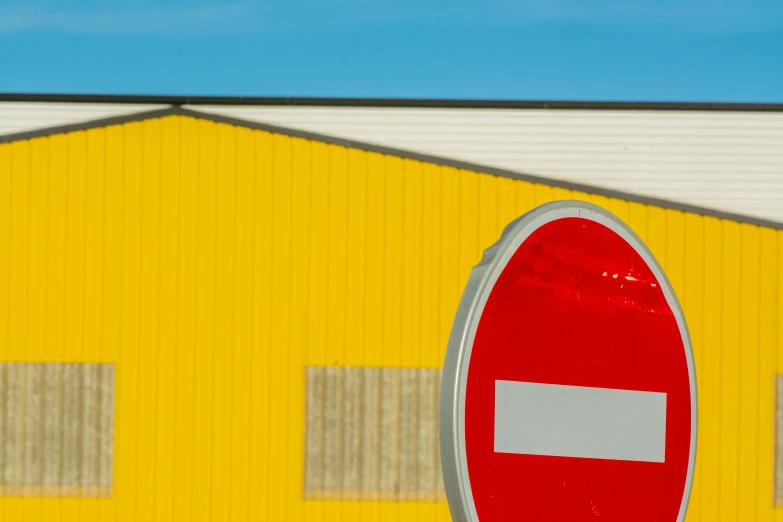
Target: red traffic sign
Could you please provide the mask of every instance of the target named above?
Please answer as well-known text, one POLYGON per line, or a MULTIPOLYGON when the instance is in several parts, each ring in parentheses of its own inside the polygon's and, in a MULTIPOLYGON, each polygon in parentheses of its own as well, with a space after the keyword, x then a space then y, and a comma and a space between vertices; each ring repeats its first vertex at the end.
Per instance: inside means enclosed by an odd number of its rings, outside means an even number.
POLYGON ((512 222, 471 273, 453 324, 442 378, 440 448, 448 503, 455 522, 494 522, 516 520, 543 522, 619 521, 683 522, 693 479, 697 426, 697 399, 693 354, 683 314, 669 281, 651 253, 634 232, 613 215, 594 205, 573 200, 543 205, 512 222))

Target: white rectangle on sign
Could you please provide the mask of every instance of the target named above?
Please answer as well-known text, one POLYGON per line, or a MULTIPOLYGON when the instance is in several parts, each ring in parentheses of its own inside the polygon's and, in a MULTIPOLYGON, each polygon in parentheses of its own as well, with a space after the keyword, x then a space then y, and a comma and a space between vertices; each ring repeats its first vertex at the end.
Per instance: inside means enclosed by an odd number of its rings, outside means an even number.
POLYGON ((665 462, 666 414, 666 394, 662 393, 497 380, 495 394, 494 452, 504 453, 648 462, 665 462))

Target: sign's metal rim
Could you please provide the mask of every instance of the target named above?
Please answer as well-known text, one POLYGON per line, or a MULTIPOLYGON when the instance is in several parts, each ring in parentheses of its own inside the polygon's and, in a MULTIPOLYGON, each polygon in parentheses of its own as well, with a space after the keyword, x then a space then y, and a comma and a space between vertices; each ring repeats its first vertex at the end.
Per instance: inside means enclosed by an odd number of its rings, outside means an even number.
POLYGON ((570 217, 589 219, 608 227, 630 244, 649 266, 659 283, 680 330, 687 361, 691 394, 691 442, 687 476, 677 522, 684 522, 692 488, 695 464, 697 436, 697 393, 695 367, 692 346, 683 312, 669 280, 650 250, 629 226, 613 214, 594 204, 575 200, 565 200, 545 204, 530 211, 510 223, 495 244, 485 250, 481 261, 472 270, 458 307, 448 343, 441 384, 439 413, 440 423, 440 449, 444 483, 447 499, 454 522, 479 522, 474 502, 467 468, 464 417, 467 375, 476 330, 488 297, 498 278, 517 249, 536 229, 554 220, 570 217))

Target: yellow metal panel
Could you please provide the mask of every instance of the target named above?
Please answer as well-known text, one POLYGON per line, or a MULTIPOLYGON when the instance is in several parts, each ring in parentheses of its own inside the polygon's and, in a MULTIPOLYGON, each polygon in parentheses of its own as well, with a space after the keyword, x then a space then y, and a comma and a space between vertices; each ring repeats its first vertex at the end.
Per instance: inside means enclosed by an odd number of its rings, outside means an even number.
MULTIPOLYGON (((422 191, 422 216, 421 287, 420 350, 420 363, 422 367, 437 368, 442 365, 443 355, 441 344, 443 338, 441 322, 441 304, 440 295, 442 283, 442 275, 440 269, 444 263, 443 253, 441 247, 443 225, 442 218, 442 171, 439 166, 424 164, 422 168, 423 186, 422 191)), ((437 503, 420 503, 417 521, 438 521, 437 503)), ((511 193, 512 199, 515 195, 512 189, 511 193)))
POLYGON ((534 196, 534 206, 539 206, 553 201, 557 199, 556 192, 556 188, 554 187, 543 185, 537 184, 533 184, 534 196))
POLYGON ((152 449, 154 457, 153 471, 155 482, 153 494, 153 520, 173 522, 175 481, 176 402, 176 384, 178 373, 178 357, 181 351, 178 324, 179 303, 178 289, 179 265, 180 257, 178 228, 180 207, 179 192, 181 185, 181 159, 178 154, 168 154, 168 150, 181 151, 180 120, 171 118, 161 120, 161 152, 159 178, 159 198, 160 208, 158 212, 160 227, 158 252, 159 256, 158 288, 159 296, 159 320, 157 342, 158 347, 154 355, 155 379, 155 436, 152 449))
POLYGON ((478 244, 479 234, 479 226, 478 189, 481 176, 467 175, 465 171, 460 171, 458 176, 459 184, 459 195, 458 208, 459 224, 457 242, 459 251, 458 264, 460 293, 463 290, 469 274, 470 268, 477 264, 480 259, 480 254, 483 246, 478 244))
POLYGON ((6 333, 9 351, 8 358, 15 361, 28 361, 28 331, 27 318, 29 295, 29 282, 31 278, 29 270, 30 184, 29 172, 31 151, 29 142, 16 143, 12 156, 11 173, 25 173, 11 176, 10 199, 10 234, 8 246, 10 253, 9 274, 10 272, 8 321, 6 333))
POLYGON ((162 351, 167 351, 171 348, 160 344, 160 332, 161 278, 160 274, 161 252, 161 211, 163 204, 161 200, 162 160, 162 119, 144 121, 141 132, 143 153, 140 174, 140 203, 139 292, 139 344, 136 350, 138 369, 135 394, 137 422, 140 430, 136 438, 137 482, 137 518, 153 520, 154 500, 157 487, 157 474, 154 468, 156 458, 157 400, 159 393, 156 373, 161 370, 157 364, 157 355, 162 351))
POLYGON ((269 520, 288 520, 290 490, 294 484, 293 475, 300 470, 289 469, 289 438, 300 435, 289 432, 289 416, 296 414, 290 410, 289 381, 292 377, 289 365, 289 353, 291 349, 289 316, 291 308, 290 284, 291 280, 291 243, 294 239, 291 228, 291 145, 290 140, 276 135, 269 137, 272 141, 272 192, 271 253, 272 259, 271 272, 272 276, 270 302, 270 331, 269 349, 271 353, 270 362, 269 387, 273 395, 270 399, 270 423, 269 442, 270 449, 269 460, 270 479, 269 484, 269 520))
MULTIPOLYGON (((30 141, 30 221, 29 238, 30 244, 29 271, 32 276, 28 281, 29 302, 28 322, 29 320, 27 361, 46 361, 46 324, 47 284, 41 276, 47 272, 48 255, 47 248, 48 203, 49 140, 38 139, 30 141)), ((25 518, 31 520, 41 520, 44 515, 44 502, 25 502, 25 518)), ((98 514, 94 514, 90 520, 96 520, 98 514)), ((46 499, 50 505, 53 499, 46 499)), ((0 290, 0 301, 3 295, 0 290)))
MULTIPOLYGON (((252 224, 253 242, 251 257, 251 272, 245 275, 252 284, 251 309, 251 360, 252 382, 250 409, 251 436, 250 479, 249 489, 252 493, 250 497, 249 520, 272 520, 271 483, 280 479, 278 470, 271 471, 270 456, 279 449, 272 446, 271 428, 272 424, 271 415, 273 398, 270 378, 273 348, 271 341, 272 279, 277 276, 272 271, 273 248, 271 223, 274 211, 273 176, 274 163, 271 135, 259 132, 254 135, 254 167, 249 175, 253 175, 253 220, 252 224)), ((274 400, 278 400, 278 394, 275 390, 274 400)))
MULTIPOLYGON (((364 335, 365 343, 363 356, 365 365, 377 367, 382 365, 383 354, 382 343, 383 328, 384 262, 385 200, 385 168, 384 157, 378 154, 366 154, 366 197, 367 201, 366 244, 364 315, 364 335)), ((379 520, 381 515, 381 502, 362 502, 359 508, 362 520, 379 520)), ((368 483, 379 485, 381 475, 376 474, 365 478, 368 483)), ((373 463, 380 461, 380 455, 376 453, 373 463)))
POLYGON ((381 360, 383 366, 402 366, 404 361, 401 341, 403 296, 401 290, 403 283, 403 251, 405 239, 404 222, 404 194, 405 182, 402 158, 388 158, 386 167, 385 200, 385 234, 382 278, 385 282, 382 302, 383 310, 382 337, 381 347, 382 353, 381 360))
POLYGON ((722 227, 723 235, 723 288, 721 314, 720 324, 722 339, 722 357, 720 371, 721 386, 720 401, 720 433, 718 458, 720 490, 718 521, 736 520, 738 509, 738 494, 740 485, 738 481, 739 447, 739 375, 740 353, 740 318, 741 242, 740 225, 736 223, 724 222, 722 227))
MULTIPOLYGON (((7 175, 7 187, 3 186, 2 203, 7 210, 6 223, 6 236, 1 238, 4 242, 5 256, 7 260, 2 265, 5 271, 4 319, 3 337, 4 349, 0 352, 5 360, 18 361, 26 361, 27 328, 24 322, 27 310, 29 270, 28 234, 29 212, 29 177, 30 143, 17 143, 9 150, 5 161, 0 159, 7 175)), ((21 520, 24 515, 24 498, 9 497, 3 498, 2 513, 5 520, 21 520)), ((8 424, 9 406, 4 404, 2 410, 4 424, 8 424)), ((2 450, 7 451, 7 442, 3 439, 2 450)))
MULTIPOLYGON (((17 361, 26 361, 27 327, 25 323, 28 302, 29 258, 28 243, 29 203, 29 177, 27 173, 30 166, 30 143, 16 143, 11 153, 10 164, 8 211, 9 236, 7 244, 9 258, 8 271, 7 323, 4 331, 6 343, 6 360, 17 361)), ((8 520, 21 520, 24 515, 24 497, 6 497, 2 515, 8 520)), ((3 414, 8 423, 8 405, 3 405, 3 414)), ((4 441, 3 450, 6 451, 7 446, 4 441)))
MULTIPOLYGON (((684 213, 674 210, 665 210, 665 227, 664 232, 666 257, 663 261, 666 274, 679 298, 683 307, 687 307, 690 297, 687 292, 686 285, 686 222, 684 213)), ((692 261, 698 264, 698 257, 693 257, 692 261)))
MULTIPOLYGON (((324 260, 326 271, 326 323, 324 344, 327 352, 327 365, 344 365, 346 352, 345 348, 346 338, 346 316, 347 254, 348 220, 347 222, 348 194, 347 150, 342 147, 334 147, 327 145, 320 145, 327 148, 326 155, 329 162, 318 171, 327 173, 327 212, 324 218, 327 224, 327 240, 324 260)), ((302 190, 294 191, 296 200, 301 198, 302 190)), ((308 211, 304 206, 298 212, 308 211)), ((294 229, 297 239, 299 230, 294 229)), ((301 140, 294 140, 298 146, 301 140)))
POLYGON ((422 218, 424 201, 422 166, 418 161, 405 160, 403 164, 403 206, 402 210, 403 224, 402 265, 403 280, 400 288, 404 301, 402 308, 401 340, 403 367, 421 367, 421 351, 420 338, 422 307, 422 229, 424 225, 422 218))
MULTIPOLYGON (((364 365, 377 367, 381 365, 383 354, 382 344, 383 322, 383 301, 384 283, 382 275, 384 271, 384 243, 383 236, 385 228, 385 188, 384 183, 385 174, 383 156, 371 153, 367 155, 367 183, 366 187, 367 209, 367 232, 365 249, 366 253, 364 313, 365 321, 364 326, 365 332, 364 365)), ((365 520, 380 520, 380 506, 379 502, 366 502, 360 507, 361 517, 365 520)), ((368 483, 378 484, 380 477, 375 476, 365 478, 368 483)))
POLYGON ((694 502, 699 501, 701 518, 705 521, 717 521, 720 510, 719 504, 721 495, 719 455, 721 434, 721 374, 722 352, 723 348, 721 327, 722 323, 721 303, 723 296, 722 284, 714 284, 723 277, 723 257, 722 222, 714 218, 704 218, 704 314, 701 323, 689 324, 689 330, 700 330, 703 341, 703 349, 696 348, 700 355, 698 367, 702 372, 696 375, 699 383, 699 432, 697 446, 697 465, 702 473, 698 495, 694 502))
MULTIPOLYGON (((29 323, 29 331, 27 361, 46 361, 46 323, 47 285, 45 279, 41 276, 47 273, 48 253, 47 233, 49 209, 49 139, 37 139, 30 142, 30 220, 29 239, 30 243, 29 264, 29 273, 34 276, 28 280, 29 303, 28 319, 29 323)), ((91 329, 91 335, 96 335, 96 327, 100 328, 100 316, 91 329)), ((93 338, 93 346, 100 347, 101 341, 93 338)), ((103 198, 93 197, 94 202, 100 203, 103 198)), ((100 295, 93 294, 96 302, 100 302, 100 295)), ((96 155, 102 155, 101 149, 96 147, 96 155)), ((100 216, 96 216, 99 221, 103 221, 100 216)), ((95 289, 97 285, 93 284, 91 288, 95 289)))
POLYGON ((648 213, 647 206, 636 202, 629 202, 628 205, 627 223, 639 236, 642 240, 646 242, 648 237, 648 213))
MULTIPOLYGON (((775 336, 774 351, 775 349, 775 372, 778 374, 783 373, 783 331, 780 325, 783 324, 783 307, 780 302, 780 296, 783 295, 783 254, 783 233, 777 230, 777 245, 771 247, 777 251, 776 256, 777 262, 774 274, 770 274, 772 279, 777 278, 777 285, 775 285, 776 294, 777 298, 775 302, 776 307, 773 312, 772 316, 775 326, 774 332, 775 336)), ((779 522, 783 520, 783 510, 777 509, 775 512, 775 520, 779 522)))
POLYGON ((535 191, 534 189, 535 185, 531 183, 523 181, 515 181, 516 203, 517 215, 519 216, 531 210, 535 207, 535 191))
MULTIPOLYGON (((674 244, 670 249, 673 258, 682 261, 684 270, 684 283, 680 296, 693 347, 696 367, 698 393, 700 398, 704 392, 704 384, 698 376, 703 374, 703 366, 702 349, 704 344, 702 324, 705 310, 704 291, 704 266, 705 260, 704 237, 704 220, 699 216, 687 213, 684 217, 683 235, 677 234, 682 241, 677 241, 678 249, 674 244)), ((702 482, 704 476, 703 459, 697 459, 691 500, 688 510, 688 522, 697 522, 705 520, 701 512, 702 482)), ((697 446, 697 452, 701 449, 697 446)))
POLYGON ((605 205, 605 207, 627 223, 629 218, 630 203, 624 200, 613 198, 604 198, 593 202, 600 205, 605 205))
POLYGON ((772 522, 775 518, 773 507, 774 480, 775 472, 774 468, 775 418, 769 413, 775 411, 775 376, 777 364, 776 339, 777 334, 778 286, 778 271, 777 232, 769 229, 761 229, 760 234, 760 248, 759 283, 760 288, 759 309, 759 340, 757 388, 759 400, 758 405, 758 459, 755 471, 757 484, 755 502, 758 508, 758 522, 772 522))
POLYGON ((738 437, 739 459, 738 479, 739 487, 738 505, 739 519, 744 520, 757 520, 758 511, 757 496, 758 483, 756 470, 759 465, 759 357, 760 348, 759 343, 759 277, 760 261, 759 228, 754 226, 741 226, 741 270, 739 310, 740 316, 739 404, 738 437))
MULTIPOLYGON (((441 217, 442 211, 442 187, 441 168, 431 165, 423 165, 422 220, 426 225, 422 227, 422 246, 421 277, 422 293, 420 327, 420 354, 422 367, 438 368, 442 365, 441 352, 439 344, 442 338, 441 329, 441 306, 440 293, 442 284, 440 267, 444 265, 443 251, 440 247, 441 243, 443 225, 441 217)), ((434 512, 426 516, 433 517, 434 512)))
MULTIPOLYGON (((291 233, 290 255, 291 273, 290 289, 291 297, 289 314, 290 332, 290 347, 288 351, 290 373, 289 384, 288 421, 288 490, 289 508, 288 517, 293 520, 302 520, 305 512, 302 502, 304 458, 304 414, 305 394, 303 378, 306 363, 307 335, 306 329, 307 291, 307 280, 310 246, 305 239, 311 217, 307 195, 311 174, 309 152, 309 143, 297 139, 283 149, 290 158, 290 162, 286 164, 290 172, 289 180, 291 193, 291 233)), ((342 302, 339 307, 344 314, 346 303, 342 302)), ((345 213, 345 205, 341 206, 345 213)), ((341 170, 345 171, 344 164, 341 170)))
POLYGON ((175 216, 179 224, 178 244, 174 245, 177 271, 174 275, 177 291, 176 331, 177 335, 176 372, 174 379, 174 400, 175 406, 174 419, 175 441, 172 458, 174 472, 173 483, 172 520, 194 520, 194 484, 197 471, 194 460, 195 449, 194 438, 197 405, 193 402, 196 383, 196 318, 198 289, 196 285, 198 258, 196 254, 199 234, 197 225, 199 176, 197 168, 199 147, 197 121, 189 119, 178 119, 180 144, 178 158, 179 167, 177 175, 178 193, 175 216))
MULTIPOLYGON (((298 197, 308 197, 311 214, 320 218, 311 220, 309 231, 310 254, 308 279, 309 283, 309 331, 307 362, 313 365, 328 365, 328 345, 326 341, 327 329, 327 296, 328 274, 327 257, 329 241, 329 223, 326 217, 329 211, 329 196, 330 180, 328 175, 311 175, 309 188, 306 194, 299 194, 298 197)), ((313 143, 309 152, 312 172, 328 172, 329 161, 328 148, 325 144, 313 143)), ((382 177, 378 177, 382 182, 382 177)))
MULTIPOLYGON (((8 321, 11 304, 10 282, 11 278, 10 268, 11 264, 11 255, 10 242, 12 222, 12 206, 11 201, 12 193, 11 189, 14 175, 12 168, 13 163, 12 156, 12 145, 7 144, 0 147, 0 172, 2 176, 0 180, 0 273, 0 323, 3 332, 8 332, 9 325, 8 321)), ((0 357, 4 360, 9 360, 9 344, 7 338, 0 337, 0 357)), ((0 510, 4 511, 6 502, 5 498, 0 497, 0 510)), ((16 175, 24 175, 24 173, 17 173, 16 175)))
MULTIPOLYGON (((66 255, 65 276, 66 280, 65 293, 65 341, 64 345, 67 361, 82 360, 85 337, 85 316, 86 302, 85 298, 86 264, 85 230, 86 226, 86 188, 87 146, 86 132, 82 131, 69 134, 66 192, 66 255)), ((77 502, 75 498, 67 498, 61 504, 61 515, 64 520, 80 519, 84 502, 77 502)), ((67 453, 67 445, 75 445, 78 441, 65 439, 63 453, 67 453)), ((67 493, 63 496, 76 497, 71 493, 67 493)))
MULTIPOLYGON (((85 217, 85 247, 84 262, 85 284, 84 302, 85 308, 82 352, 80 362, 104 362, 106 359, 103 338, 103 315, 104 305, 103 296, 105 237, 106 218, 105 214, 106 150, 106 130, 97 128, 95 132, 88 132, 86 136, 85 217)), ((80 515, 82 520, 92 522, 100 520, 101 505, 106 502, 98 499, 86 499, 82 502, 80 515)), ((84 418, 85 424, 100 423, 100 417, 90 419, 84 418)), ((94 466, 92 470, 82 469, 82 476, 95 471, 94 466)))
POLYGON ((498 195, 496 212, 497 216, 496 227, 499 235, 507 224, 518 217, 517 210, 517 201, 516 184, 515 180, 508 178, 496 178, 498 195))
MULTIPOLYGON (((697 364, 700 428, 696 478, 688 522, 770 520, 782 517, 772 506, 774 378, 779 369, 783 242, 781 232, 650 206, 179 116, 169 117, 0 145, 0 328, 0 360, 35 360, 55 362, 114 362, 117 368, 114 481, 112 499, 0 498, 3 520, 154 520, 368 520, 449 520, 444 502, 394 502, 386 500, 303 500, 305 365, 440 366, 454 313, 470 269, 510 220, 540 203, 564 198, 590 200, 618 214, 647 242, 661 262, 682 303, 691 332, 697 364)), ((396 455, 388 465, 416 465, 396 455)), ((352 443, 346 432, 340 444, 352 443)))
MULTIPOLYGON (((106 160, 104 174, 103 204, 105 211, 105 218, 104 246, 101 255, 103 259, 102 302, 102 320, 101 343, 104 361, 115 363, 115 378, 119 381, 120 348, 123 336, 122 326, 123 286, 124 203, 124 184, 125 158, 124 127, 114 126, 105 129, 106 160)), ((115 455, 113 471, 113 483, 114 493, 112 502, 101 502, 99 506, 100 520, 120 520, 119 514, 120 476, 118 453, 122 435, 115 419, 115 455)), ((54 167, 56 158, 53 152, 50 163, 49 184, 49 226, 48 230, 50 241, 56 225, 57 201, 55 189, 62 175, 54 167)), ((55 287, 52 279, 47 279, 50 308, 53 312, 51 296, 55 287)), ((55 343, 47 347, 47 360, 57 360, 52 352, 55 343)), ((55 257, 49 261, 50 275, 57 262, 55 257)), ((60 245, 50 242, 49 252, 57 250, 60 245)), ((115 407, 119 405, 119 390, 116 389, 116 403, 115 407)), ((47 509, 45 505, 43 520, 47 520, 47 509)), ((47 313, 47 318, 51 317, 51 313, 47 313)))
MULTIPOLYGON (((385 214, 383 252, 383 271, 381 276, 384 282, 381 304, 382 308, 381 339, 381 366, 403 366, 403 347, 401 346, 402 312, 403 301, 400 289, 403 283, 402 264, 402 253, 404 238, 403 221, 404 187, 403 159, 391 158, 385 162, 385 214)), ((386 522, 397 521, 400 517, 399 503, 384 503, 380 503, 380 520, 386 522)), ((381 452, 381 466, 398 467, 398 457, 395 452, 381 452)))
MULTIPOLYGON (((667 242, 667 210, 662 208, 647 206, 647 236, 642 238, 650 249, 669 277, 668 271, 667 242)), ((674 286, 675 292, 679 289, 674 286)))
MULTIPOLYGON (((404 276, 401 287, 403 300, 400 347, 402 347, 402 367, 421 367, 421 347, 420 342, 421 316, 421 290, 422 236, 423 178, 421 165, 418 161, 403 160, 403 226, 402 267, 404 276)), ((401 430, 400 435, 400 450, 398 469, 398 482, 405 482, 405 477, 416 476, 416 438, 401 430)), ((399 502, 399 520, 418 520, 418 502, 399 502)), ((401 401, 399 425, 416 427, 412 421, 404 422, 402 416, 414 416, 418 413, 413 405, 403 410, 405 402, 401 401)))
MULTIPOLYGON (((121 197, 123 214, 120 234, 122 241, 120 252, 121 289, 119 350, 116 381, 116 465, 118 469, 117 484, 117 514, 120 522, 138 520, 138 481, 139 433, 146 425, 139 422, 138 386, 141 379, 139 365, 141 314, 142 305, 140 292, 141 246, 141 213, 142 169, 144 154, 142 123, 136 122, 125 126, 121 197)), ((72 270, 66 270, 66 282, 72 270)), ((70 251, 70 243, 66 243, 66 251, 70 251)))
MULTIPOLYGON (((317 144, 316 147, 322 148, 319 164, 314 171, 326 174, 325 186, 326 213, 322 216, 326 223, 325 240, 321 253, 324 272, 324 334, 320 341, 324 348, 327 365, 345 365, 346 317, 345 293, 347 276, 346 269, 347 227, 347 151, 341 147, 336 148, 323 144, 317 144)), ((325 520, 339 520, 343 515, 343 500, 327 500, 322 502, 323 516, 325 520)), ((342 434, 339 430, 333 443, 338 449, 334 464, 338 468, 342 467, 342 434)), ((290 483, 290 495, 301 497, 303 488, 300 480, 290 483)), ((290 449, 301 455, 303 443, 290 449)), ((291 381, 294 386, 300 385, 300 381, 291 381)), ((302 470, 303 465, 291 470, 302 470)), ((301 473, 295 478, 300 479, 301 473)))
POLYGON ((236 297, 233 306, 233 348, 230 401, 232 430, 230 442, 231 451, 229 520, 249 521, 250 497, 260 493, 249 489, 251 476, 258 472, 251 469, 252 448, 255 444, 251 437, 251 419, 256 414, 251 405, 253 375, 252 304, 253 280, 255 269, 253 265, 253 251, 254 153, 254 133, 248 129, 238 128, 236 138, 236 206, 235 210, 236 248, 233 283, 236 297))
POLYGON ((234 429, 231 415, 233 370, 232 365, 236 350, 234 339, 234 326, 236 277, 236 224, 237 146, 236 127, 220 124, 217 128, 216 143, 217 147, 216 226, 215 250, 216 254, 215 277, 216 292, 215 299, 215 346, 213 354, 213 397, 212 446, 210 450, 212 462, 211 493, 213 501, 211 515, 213 520, 231 520, 230 504, 233 482, 231 433, 234 429), (225 355, 218 357, 219 350, 225 350, 225 355))
MULTIPOLYGON (((314 172, 328 172, 328 149, 325 144, 311 143, 308 150, 299 152, 309 157, 309 185, 304 193, 297 194, 299 198, 305 198, 308 202, 311 216, 322 216, 317 219, 311 219, 308 230, 310 251, 307 279, 309 304, 307 311, 308 324, 307 329, 308 336, 307 343, 306 364, 315 365, 328 365, 328 345, 326 341, 327 323, 327 299, 328 269, 325 255, 328 250, 328 222, 325 218, 329 209, 329 186, 330 180, 328 175, 313 175, 314 172)), ((324 519, 324 502, 320 500, 308 500, 305 505, 305 513, 304 520, 313 521, 320 521, 324 519)))
MULTIPOLYGON (((445 356, 446 344, 453 320, 454 308, 448 303, 457 303, 459 299, 464 286, 460 270, 458 245, 460 241, 458 222, 458 217, 461 212, 459 197, 459 179, 460 171, 451 167, 436 167, 440 180, 439 248, 440 252, 439 298, 438 311, 439 315, 437 340, 435 347, 438 361, 443 361, 445 356)), ((436 513, 436 520, 441 521, 450 520, 447 505, 439 504, 436 513)))
MULTIPOLYGON (((216 224, 217 180, 218 176, 217 161, 217 127, 203 122, 197 122, 197 161, 195 172, 197 177, 196 212, 196 289, 194 297, 196 309, 194 343, 193 349, 195 361, 193 402, 195 402, 193 434, 194 475, 193 482, 193 520, 209 520, 213 504, 211 481, 213 470, 212 456, 214 416, 214 353, 217 348, 215 340, 217 235, 216 224)), ((286 372, 281 370, 281 375, 285 376, 286 372)))
POLYGON ((448 303, 457 303, 464 288, 464 283, 459 269, 460 265, 458 246, 460 242, 460 235, 458 221, 461 211, 459 199, 459 171, 450 167, 440 167, 441 187, 440 242, 440 294, 439 315, 440 333, 438 346, 440 347, 439 360, 442 361, 445 357, 446 344, 443 339, 448 339, 454 317, 454 309, 448 303))
POLYGON ((386 215, 386 208, 389 204, 386 195, 386 166, 383 155, 371 153, 368 156, 368 185, 367 190, 368 210, 367 235, 366 318, 367 339, 365 357, 365 364, 369 366, 382 366, 385 355, 383 343, 384 321, 384 296, 388 283, 384 276, 388 270, 385 258, 386 252, 389 248, 386 239, 387 222, 386 215))
POLYGON ((496 241, 505 225, 499 225, 498 220, 498 208, 499 204, 498 185, 498 178, 484 175, 478 176, 477 199, 477 204, 478 214, 476 218, 477 232, 477 248, 480 253, 488 246, 492 244, 496 241))
POLYGON ((553 200, 569 200, 576 199, 581 200, 590 201, 590 196, 584 194, 580 195, 573 191, 559 187, 552 187, 552 196, 553 200))
MULTIPOLYGON (((366 155, 356 150, 348 149, 346 161, 346 265, 346 285, 345 296, 346 302, 345 319, 345 365, 365 366, 364 289, 366 263, 367 219, 366 194, 367 180, 366 155)), ((354 500, 343 499, 342 503, 343 511, 343 520, 358 522, 362 520, 362 504, 354 500)), ((347 430, 343 438, 345 446, 353 445, 353 458, 357 461, 362 447, 361 432, 357 429, 352 433, 347 430)), ((344 468, 350 468, 354 462, 345 457, 344 468)), ((362 477, 358 473, 354 480, 358 483, 362 477)), ((357 415, 351 415, 351 419, 356 419, 357 415)), ((308 184, 313 182, 308 178, 308 184)))
MULTIPOLYGON (((366 348, 365 314, 366 246, 368 237, 367 220, 367 190, 368 176, 366 155, 360 151, 349 149, 347 161, 347 195, 346 200, 347 210, 345 227, 347 231, 346 246, 346 310, 344 319, 346 324, 345 365, 365 366, 366 348)), ((303 192, 307 194, 312 183, 312 176, 307 179, 308 186, 303 192)), ((360 513, 354 509, 352 519, 359 519, 360 513)), ((307 147, 307 142, 302 141, 302 145, 307 147)), ((306 205, 311 209, 309 200, 306 205)), ((311 215, 310 222, 315 221, 311 215)))

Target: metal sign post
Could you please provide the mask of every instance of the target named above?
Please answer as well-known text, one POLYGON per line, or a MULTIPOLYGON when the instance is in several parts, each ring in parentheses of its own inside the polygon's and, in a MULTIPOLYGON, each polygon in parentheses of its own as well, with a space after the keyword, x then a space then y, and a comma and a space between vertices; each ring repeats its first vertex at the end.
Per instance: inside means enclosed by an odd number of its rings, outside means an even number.
POLYGON ((697 398, 693 354, 684 316, 673 290, 662 269, 638 236, 614 215, 594 205, 577 201, 562 201, 543 205, 512 222, 472 271, 454 320, 444 367, 440 400, 440 449, 447 497, 454 522, 495 522, 515 520, 581 522, 586 520, 683 522, 693 481, 697 428, 697 398))

